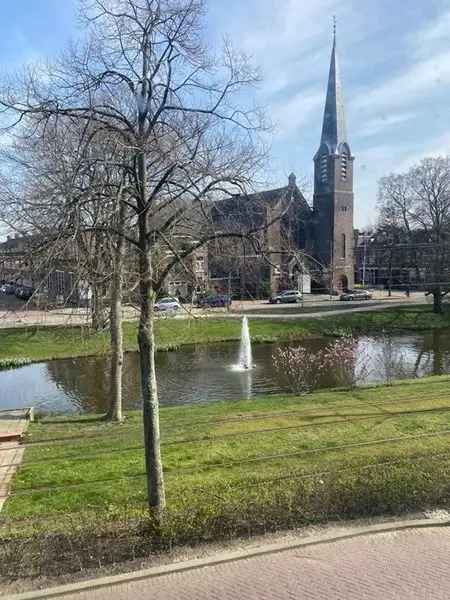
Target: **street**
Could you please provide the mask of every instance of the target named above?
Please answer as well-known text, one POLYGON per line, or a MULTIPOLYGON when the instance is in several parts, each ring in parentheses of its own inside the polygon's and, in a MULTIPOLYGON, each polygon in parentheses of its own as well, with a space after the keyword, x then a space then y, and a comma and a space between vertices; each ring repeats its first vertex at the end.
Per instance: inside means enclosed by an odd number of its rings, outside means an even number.
MULTIPOLYGON (((396 293, 389 297, 385 291, 374 293, 374 299, 369 301, 340 302, 337 297, 330 300, 329 296, 311 296, 305 299, 304 308, 297 304, 272 305, 266 300, 256 300, 234 301, 230 312, 221 308, 203 309, 193 308, 189 305, 183 305, 183 311, 177 315, 162 314, 159 318, 217 317, 238 318, 243 314, 256 318, 292 318, 323 317, 345 311, 376 310, 400 304, 425 303, 424 293, 413 293, 408 297, 400 293, 396 293)), ((8 328, 34 326, 78 325, 88 325, 90 318, 87 308, 63 307, 47 311, 27 308, 27 304, 12 297, 0 295, 0 328, 8 328)), ((134 320, 138 318, 138 310, 131 306, 124 306, 123 315, 125 320, 134 320)))

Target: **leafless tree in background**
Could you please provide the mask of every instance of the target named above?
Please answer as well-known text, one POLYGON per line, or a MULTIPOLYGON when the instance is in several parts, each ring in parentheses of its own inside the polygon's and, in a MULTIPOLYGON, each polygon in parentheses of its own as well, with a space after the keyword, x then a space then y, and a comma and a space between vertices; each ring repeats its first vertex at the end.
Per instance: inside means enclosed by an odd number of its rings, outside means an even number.
POLYGON ((403 239, 409 244, 415 271, 421 270, 427 274, 426 287, 433 296, 433 308, 436 313, 442 312, 442 297, 450 288, 450 272, 449 267, 450 247, 450 157, 438 157, 424 159, 421 163, 413 167, 406 173, 383 178, 380 182, 379 197, 380 222, 382 226, 404 234, 403 239))
POLYGON ((45 284, 56 267, 74 274, 73 289, 69 289, 68 302, 82 288, 92 290, 91 321, 94 330, 105 329, 108 319, 104 298, 111 290, 110 315, 111 350, 111 408, 108 414, 112 420, 122 420, 121 374, 123 359, 121 295, 122 295, 124 237, 111 234, 112 226, 122 233, 125 228, 126 205, 121 201, 123 190, 123 171, 115 166, 118 150, 114 148, 114 140, 106 139, 102 131, 77 120, 65 120, 56 122, 54 119, 22 131, 3 153, 3 164, 7 166, 0 197, 2 220, 15 230, 27 235, 29 251, 35 254, 35 276, 45 284))

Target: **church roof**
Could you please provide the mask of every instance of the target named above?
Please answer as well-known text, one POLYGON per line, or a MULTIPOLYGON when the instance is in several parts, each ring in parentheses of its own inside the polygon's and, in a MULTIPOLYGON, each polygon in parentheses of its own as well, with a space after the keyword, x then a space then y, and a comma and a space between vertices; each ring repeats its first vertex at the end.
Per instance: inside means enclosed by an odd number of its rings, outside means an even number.
POLYGON ((293 200, 302 209, 310 212, 311 208, 297 185, 295 176, 292 172, 289 177, 289 184, 283 187, 267 190, 257 192, 243 196, 236 196, 239 200, 258 201, 268 204, 276 204, 281 200, 293 200))
POLYGON ((321 145, 324 144, 328 145, 330 151, 335 154, 340 144, 347 142, 343 94, 336 46, 336 35, 334 33, 328 81, 327 93, 323 120, 321 140, 321 145))
POLYGON ((236 195, 219 201, 214 204, 214 208, 215 218, 224 217, 229 217, 238 214, 240 220, 245 220, 246 216, 254 219, 256 214, 265 214, 265 207, 272 205, 273 207, 277 206, 279 202, 292 201, 292 207, 297 209, 304 215, 312 216, 312 210, 296 183, 295 175, 291 172, 288 185, 278 188, 260 191, 249 194, 236 195))

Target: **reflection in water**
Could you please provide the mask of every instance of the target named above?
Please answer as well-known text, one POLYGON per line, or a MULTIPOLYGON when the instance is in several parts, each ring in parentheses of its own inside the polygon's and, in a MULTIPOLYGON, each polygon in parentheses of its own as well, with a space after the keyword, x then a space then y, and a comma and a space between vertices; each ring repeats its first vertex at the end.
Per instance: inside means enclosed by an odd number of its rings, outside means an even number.
MULTIPOLYGON (((205 346, 187 347, 178 351, 157 353, 156 361, 161 405, 197 403, 246 398, 285 391, 283 385, 273 366, 272 356, 278 344, 255 344, 253 348, 253 361, 255 368, 249 371, 233 372, 231 366, 235 363, 238 350, 238 343, 225 343, 205 346)), ((36 364, 0 373, 0 409, 33 405, 46 412, 93 412, 104 411, 108 405, 109 385, 109 362, 107 358, 86 358, 59 360, 36 364)), ((355 359, 355 371, 364 363, 365 382, 386 381, 389 372, 394 377, 404 376, 411 377, 450 372, 450 330, 441 330, 418 335, 407 335, 386 337, 361 337, 358 341, 355 359)), ((129 353, 125 355, 123 393, 125 408, 140 408, 139 362, 137 353, 129 353)), ((302 345, 315 352, 331 341, 317 339, 302 341, 302 345)), ((328 386, 334 384, 332 372, 321 380, 321 385, 328 386)))

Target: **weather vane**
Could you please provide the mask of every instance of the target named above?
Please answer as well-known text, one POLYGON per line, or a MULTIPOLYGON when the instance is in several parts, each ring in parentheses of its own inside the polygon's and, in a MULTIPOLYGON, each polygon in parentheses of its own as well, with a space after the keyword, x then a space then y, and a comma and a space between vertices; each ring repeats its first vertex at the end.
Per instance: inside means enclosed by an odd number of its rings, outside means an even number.
POLYGON ((333 36, 336 37, 336 15, 333 15, 333 36))

